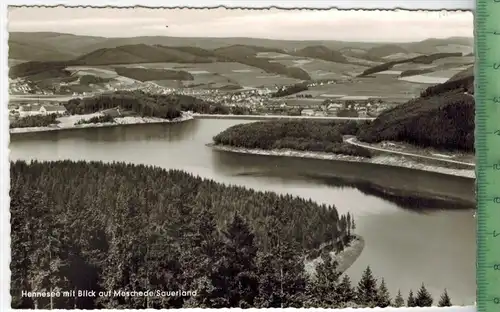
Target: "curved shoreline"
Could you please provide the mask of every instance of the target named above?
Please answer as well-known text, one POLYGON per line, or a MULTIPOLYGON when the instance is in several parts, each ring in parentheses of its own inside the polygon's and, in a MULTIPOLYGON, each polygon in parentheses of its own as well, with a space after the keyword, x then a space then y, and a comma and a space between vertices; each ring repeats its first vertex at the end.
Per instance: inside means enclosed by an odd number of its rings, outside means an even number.
POLYGON ((454 176, 475 179, 475 170, 457 169, 453 169, 435 166, 426 165, 410 160, 404 159, 404 157, 384 156, 377 156, 370 159, 361 157, 343 155, 337 154, 318 152, 306 152, 286 149, 278 150, 251 149, 222 145, 212 143, 205 144, 215 150, 235 153, 259 155, 272 156, 280 156, 326 160, 333 160, 350 162, 367 163, 411 169, 425 171, 454 176))
MULTIPOLYGON (((148 124, 171 123, 178 123, 195 119, 191 114, 182 113, 184 114, 180 117, 169 120, 155 117, 126 117, 116 118, 115 122, 97 123, 93 123, 74 125, 76 124, 68 125, 62 125, 56 124, 52 126, 46 127, 36 127, 14 128, 9 129, 9 134, 15 134, 30 133, 54 131, 63 130, 84 129, 93 128, 100 128, 120 126, 129 125, 148 124)), ((84 115, 78 115, 79 120, 90 118, 96 116, 100 116, 100 114, 96 114, 84 115)))
MULTIPOLYGON (((359 257, 364 249, 365 245, 365 242, 362 236, 357 235, 353 235, 354 237, 351 244, 338 253, 333 252, 333 251, 329 253, 333 260, 338 262, 337 270, 341 275, 350 268, 359 257)), ((323 262, 321 255, 316 258, 312 260, 304 260, 304 268, 307 274, 311 276, 315 275, 317 265, 323 262)))

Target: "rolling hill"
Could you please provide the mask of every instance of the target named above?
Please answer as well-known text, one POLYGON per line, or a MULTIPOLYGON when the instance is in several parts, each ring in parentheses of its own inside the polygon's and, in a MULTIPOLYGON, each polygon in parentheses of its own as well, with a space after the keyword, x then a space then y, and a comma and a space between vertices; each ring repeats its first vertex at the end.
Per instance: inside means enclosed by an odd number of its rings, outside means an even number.
POLYGON ((403 48, 399 45, 393 44, 386 44, 380 46, 374 47, 368 50, 364 56, 366 58, 372 60, 381 60, 385 57, 391 55, 399 53, 406 54, 410 52, 403 48))
POLYGON ((108 49, 107 48, 94 51, 75 59, 74 62, 80 65, 98 65, 121 64, 150 63, 168 62, 175 63, 208 63, 214 61, 208 57, 197 56, 190 53, 172 48, 157 45, 153 46, 142 44, 138 44, 136 45, 129 45, 108 49))
POLYGON ((31 76, 47 70, 61 70, 68 66, 91 66, 121 64, 156 63, 206 63, 232 61, 262 69, 266 72, 287 76, 302 80, 310 80, 311 78, 306 71, 295 67, 290 67, 277 63, 273 63, 266 59, 256 57, 257 52, 283 52, 282 50, 262 47, 243 45, 237 45, 216 49, 211 51, 195 47, 167 47, 159 45, 154 45, 137 44, 133 45, 127 45, 114 48, 105 48, 97 50, 68 61, 52 62, 28 62, 15 65, 10 68, 9 75, 12 78, 31 76))
POLYGON ((292 53, 292 55, 301 56, 305 57, 318 59, 332 62, 343 63, 348 63, 348 61, 344 55, 340 52, 332 50, 325 46, 319 45, 317 46, 309 46, 292 53))
POLYGON ((59 61, 70 60, 76 56, 72 54, 59 51, 53 47, 44 45, 43 43, 36 43, 18 42, 9 40, 8 49, 9 59, 25 60, 38 61, 59 61))
MULTIPOLYGON (((441 52, 454 52, 452 51, 441 51, 437 48, 449 45, 468 47, 472 50, 473 44, 473 38, 454 37, 443 39, 429 39, 418 42, 400 43, 353 42, 330 40, 311 40, 307 41, 280 40, 253 38, 186 38, 162 36, 150 36, 126 38, 110 38, 47 32, 9 32, 9 44, 26 45, 34 47, 42 47, 67 55, 80 56, 101 49, 111 49, 121 46, 142 44, 147 45, 158 45, 172 47, 193 47, 210 50, 237 45, 250 46, 283 50, 288 53, 309 47, 322 46, 335 51, 350 49, 357 53, 348 56, 360 57, 358 53, 365 54, 371 49, 386 46, 383 50, 389 51, 388 47, 395 45, 406 51, 413 53, 427 54, 441 52)), ((18 52, 10 54, 8 58, 30 60, 54 60, 35 57, 36 49, 27 49, 22 59, 18 52)), ((381 50, 377 49, 370 52, 379 55, 381 50)), ((49 52, 46 58, 50 58, 49 52)))
POLYGON ((453 57, 462 56, 462 53, 436 53, 428 55, 422 55, 410 58, 399 60, 386 62, 369 68, 358 76, 361 77, 370 75, 392 69, 395 65, 407 63, 422 64, 430 64, 435 61, 441 59, 449 57, 453 57))
POLYGON ((464 72, 462 78, 452 79, 442 84, 430 87, 423 91, 420 97, 382 113, 377 119, 363 127, 358 136, 360 140, 370 143, 385 141, 402 141, 424 147, 428 147, 469 152, 474 152, 474 132, 475 104, 473 95, 474 91, 474 77, 464 72))

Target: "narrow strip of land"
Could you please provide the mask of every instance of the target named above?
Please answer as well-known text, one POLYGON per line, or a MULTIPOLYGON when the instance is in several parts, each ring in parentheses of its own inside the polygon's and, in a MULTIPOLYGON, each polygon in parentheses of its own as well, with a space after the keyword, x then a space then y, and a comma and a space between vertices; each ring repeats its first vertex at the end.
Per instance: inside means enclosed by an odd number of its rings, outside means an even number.
POLYGON ((402 155, 420 158, 433 160, 463 165, 474 167, 475 167, 475 163, 462 162, 460 161, 453 160, 437 157, 427 156, 411 153, 396 151, 389 149, 374 147, 368 144, 363 144, 356 141, 356 138, 349 138, 345 140, 346 143, 354 145, 368 149, 389 153, 402 155))
POLYGON ((204 114, 192 113, 193 117, 202 119, 206 118, 207 119, 212 118, 217 119, 215 118, 236 119, 258 120, 269 119, 308 119, 329 120, 376 120, 372 117, 349 117, 327 116, 298 116, 276 115, 241 115, 219 114, 204 114))

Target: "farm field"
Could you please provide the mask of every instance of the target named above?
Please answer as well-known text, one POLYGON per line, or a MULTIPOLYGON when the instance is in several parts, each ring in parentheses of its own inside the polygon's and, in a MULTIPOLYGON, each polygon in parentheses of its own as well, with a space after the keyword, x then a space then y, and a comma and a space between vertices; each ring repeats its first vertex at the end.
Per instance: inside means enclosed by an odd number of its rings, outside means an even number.
POLYGON ((417 83, 422 84, 437 84, 446 82, 449 78, 443 77, 438 77, 426 75, 415 75, 413 76, 402 77, 398 79, 402 81, 417 83))
POLYGON ((298 58, 293 60, 287 59, 276 59, 272 61, 288 66, 295 66, 301 68, 306 71, 310 75, 312 79, 339 79, 348 77, 352 77, 357 75, 364 71, 367 67, 354 64, 348 64, 324 61, 325 60, 311 59, 302 58, 298 58))
MULTIPOLYGON (((274 74, 267 73, 261 69, 234 62, 217 62, 215 63, 199 63, 195 64, 185 63, 145 63, 135 64, 113 65, 89 67, 72 67, 71 70, 77 70, 83 74, 91 74, 106 78, 112 77, 117 79, 122 76, 117 75, 113 68, 117 67, 163 69, 185 71, 193 75, 194 80, 182 82, 184 86, 212 85, 212 87, 231 86, 253 87, 266 86, 273 87, 276 85, 286 85, 296 83, 300 81, 292 78, 274 74)), ((156 83, 163 86, 170 87, 172 83, 162 80, 156 83)), ((124 77, 122 78, 133 80, 129 78, 124 77)))
POLYGON ((451 53, 453 53, 460 52, 464 54, 468 54, 473 52, 473 48, 470 46, 461 45, 455 44, 446 44, 448 45, 443 45, 437 46, 435 47, 438 52, 451 53))
POLYGON ((320 97, 324 99, 329 97, 356 96, 376 97, 396 102, 403 102, 412 98, 417 95, 426 87, 420 83, 414 83, 398 79, 393 75, 378 75, 373 78, 358 78, 351 83, 320 85, 308 89, 298 94, 310 94, 313 98, 320 97))

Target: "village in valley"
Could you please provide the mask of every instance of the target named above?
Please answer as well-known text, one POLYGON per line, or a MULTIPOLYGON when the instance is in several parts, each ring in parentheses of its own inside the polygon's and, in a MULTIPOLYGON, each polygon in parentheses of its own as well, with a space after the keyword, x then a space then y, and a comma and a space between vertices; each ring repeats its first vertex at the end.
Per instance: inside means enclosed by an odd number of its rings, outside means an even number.
MULTIPOLYGON (((56 114, 61 116, 67 114, 64 104, 71 98, 83 98, 105 93, 111 93, 117 91, 127 91, 140 90, 152 94, 170 94, 174 93, 188 95, 230 107, 243 107, 252 114, 259 115, 317 116, 315 117, 340 116, 359 117, 375 117, 381 112, 396 104, 388 102, 384 103, 383 99, 364 96, 341 96, 331 97, 324 95, 314 97, 306 91, 282 97, 272 97, 279 90, 286 90, 287 86, 252 88, 233 90, 185 88, 163 87, 151 82, 136 83, 132 85, 108 85, 94 86, 95 90, 78 93, 60 92, 62 86, 54 84, 50 88, 42 89, 31 81, 26 81, 19 79, 10 79, 10 86, 9 91, 11 98, 9 106, 9 118, 13 120, 27 116, 56 114)), ((309 82, 308 87, 323 86, 329 82, 309 82)), ((329 80, 330 85, 337 82, 329 80)))

